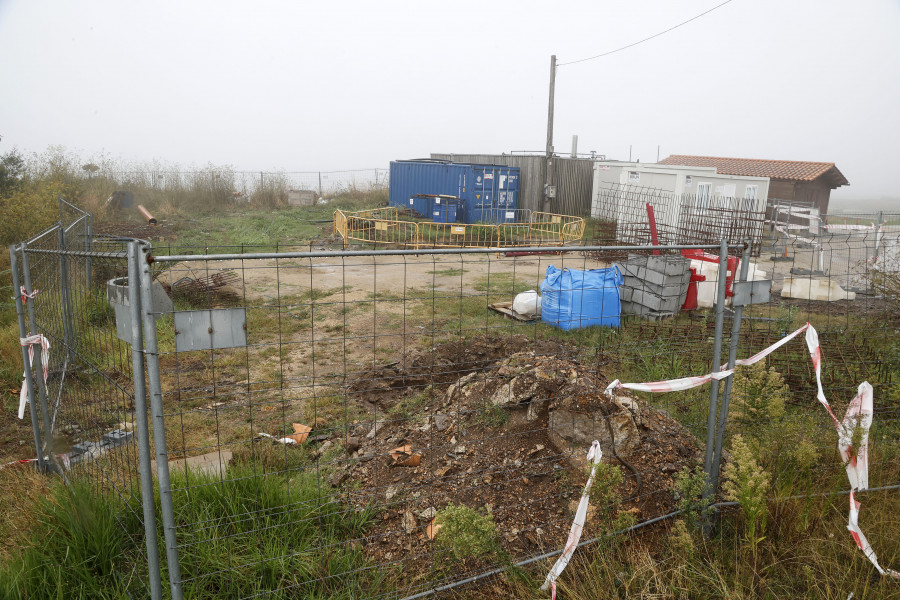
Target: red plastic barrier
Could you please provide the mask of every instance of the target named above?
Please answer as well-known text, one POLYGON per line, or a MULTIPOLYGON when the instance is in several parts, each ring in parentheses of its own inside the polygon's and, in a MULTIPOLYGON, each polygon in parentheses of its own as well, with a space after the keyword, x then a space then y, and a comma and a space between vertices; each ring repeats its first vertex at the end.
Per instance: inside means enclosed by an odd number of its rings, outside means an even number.
POLYGON ((698 282, 706 281, 706 277, 697 273, 696 269, 690 268, 691 275, 684 304, 681 310, 692 310, 698 308, 698 303, 697 299, 698 295, 698 282))
MULTIPOLYGON (((733 292, 732 286, 737 272, 739 257, 729 255, 727 259, 726 293, 726 297, 733 297, 733 292)), ((682 255, 687 258, 695 260, 699 260, 718 264, 721 258, 717 255, 707 253, 701 250, 682 250, 682 255)))

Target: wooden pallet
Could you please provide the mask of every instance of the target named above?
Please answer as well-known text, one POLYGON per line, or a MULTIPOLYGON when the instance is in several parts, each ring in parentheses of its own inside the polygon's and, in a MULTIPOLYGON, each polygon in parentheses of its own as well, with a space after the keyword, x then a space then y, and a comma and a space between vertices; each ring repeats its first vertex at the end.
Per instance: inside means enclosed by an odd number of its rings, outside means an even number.
POLYGON ((512 302, 496 302, 487 306, 492 310, 501 314, 508 318, 523 322, 531 322, 540 320, 539 316, 529 317, 520 314, 512 310, 512 302))

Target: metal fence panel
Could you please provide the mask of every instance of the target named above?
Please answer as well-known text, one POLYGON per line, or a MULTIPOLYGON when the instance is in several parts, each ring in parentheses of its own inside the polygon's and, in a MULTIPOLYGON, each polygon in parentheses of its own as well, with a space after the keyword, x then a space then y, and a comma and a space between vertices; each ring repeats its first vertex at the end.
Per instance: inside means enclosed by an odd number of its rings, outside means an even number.
MULTIPOLYGON (((812 244, 780 234, 762 242, 752 258, 738 247, 709 247, 690 264, 698 273, 696 310, 618 314, 616 327, 561 328, 566 323, 527 319, 508 310, 517 293, 541 289, 549 272, 614 268, 636 255, 682 262, 680 246, 632 247, 474 248, 209 254, 94 238, 77 218, 18 249, 26 290, 42 290, 21 309, 34 311, 31 327, 51 339, 51 367, 44 398, 39 381, 31 381, 39 456, 68 457, 67 476, 85 476, 128 501, 145 526, 148 570, 152 573, 156 547, 152 486, 158 489, 167 570, 172 598, 317 596, 341 588, 356 597, 416 597, 483 578, 513 563, 541 568, 563 547, 585 476, 585 452, 595 438, 603 450, 607 478, 618 469, 622 480, 595 498, 584 536, 592 540, 669 518, 675 513, 674 476, 701 464, 715 483, 723 453, 736 433, 784 448, 785 459, 769 465, 776 487, 796 475, 790 444, 809 446, 815 459, 806 467, 828 485, 842 470, 832 456, 834 427, 817 405, 809 355, 802 343, 782 347, 766 359, 791 388, 782 413, 757 418, 736 375, 722 384, 665 394, 603 393, 609 381, 661 381, 712 372, 768 347, 808 320, 816 326, 823 351, 822 378, 839 415, 863 378, 876 386, 876 422, 892 428, 898 411, 891 344, 898 323, 882 275, 895 272, 898 246, 880 231, 877 259, 868 236, 818 236, 812 244), (184 314, 240 314, 238 334, 227 344, 179 345, 184 314), (771 280, 770 302, 726 308, 728 253, 742 256, 738 280, 771 280), (126 277, 128 288, 132 348, 119 337, 105 282, 126 277), (783 439, 766 438, 766 428, 787 422, 783 439), (157 285, 172 299, 171 307, 152 300, 157 285), (726 326, 731 330, 727 361, 721 356, 726 326), (156 463, 156 484, 147 466, 151 455, 156 463)), ((883 438, 870 457, 875 485, 897 482, 898 443, 883 438)), ((664 296, 671 285, 648 278, 634 290, 664 296)), ((548 292, 579 299, 587 290, 575 287, 548 292)), ((160 594, 157 579, 140 580, 154 598, 160 594)), ((552 234, 566 226, 548 220, 552 234)), ((349 217, 335 224, 350 231, 349 217)))

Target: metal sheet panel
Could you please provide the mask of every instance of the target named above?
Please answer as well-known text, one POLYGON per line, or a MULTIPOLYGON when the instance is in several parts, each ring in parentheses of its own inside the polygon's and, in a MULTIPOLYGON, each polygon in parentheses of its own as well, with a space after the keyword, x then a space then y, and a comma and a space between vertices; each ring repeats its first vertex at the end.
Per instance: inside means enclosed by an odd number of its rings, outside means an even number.
POLYGON ((176 351, 180 352, 184 351, 218 349, 247 346, 246 319, 246 310, 242 308, 226 308, 222 309, 183 311, 175 311, 174 316, 176 351))
MULTIPOLYGON (((543 198, 546 173, 546 161, 544 155, 524 154, 448 154, 432 153, 431 158, 437 160, 446 160, 457 163, 484 164, 501 165, 518 168, 520 172, 517 194, 517 208, 539 211, 543 210, 543 198)), ((558 193, 556 198, 551 204, 551 212, 580 216, 588 214, 590 210, 593 179, 593 161, 588 158, 565 158, 557 156, 554 160, 555 181, 558 193)))
POLYGON ((768 303, 770 299, 772 280, 755 280, 757 281, 734 282, 733 287, 733 291, 734 295, 732 301, 733 306, 746 306, 752 304, 768 303))

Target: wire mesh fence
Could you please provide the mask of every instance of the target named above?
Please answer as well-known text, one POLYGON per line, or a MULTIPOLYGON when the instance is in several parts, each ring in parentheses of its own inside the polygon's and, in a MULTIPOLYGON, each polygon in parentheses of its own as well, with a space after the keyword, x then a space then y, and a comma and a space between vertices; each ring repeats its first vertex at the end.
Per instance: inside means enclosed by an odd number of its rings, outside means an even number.
POLYGON ((73 478, 88 482, 97 493, 111 494, 120 500, 126 515, 118 521, 123 535, 127 536, 138 553, 135 563, 135 585, 139 593, 150 594, 153 578, 148 576, 148 555, 145 550, 145 531, 141 530, 147 515, 141 505, 147 494, 142 493, 139 472, 139 451, 135 436, 136 417, 130 330, 126 339, 117 335, 115 314, 107 288, 107 280, 127 280, 128 269, 125 260, 125 243, 92 238, 91 216, 60 200, 60 223, 11 251, 15 285, 23 290, 17 299, 20 311, 20 332, 44 335, 47 345, 34 344, 34 365, 47 361, 45 375, 39 367, 27 388, 39 468, 58 473, 68 481, 73 478))
MULTIPOLYGON (((790 490, 799 472, 810 473, 819 493, 847 488, 834 449, 834 426, 816 402, 815 372, 801 337, 781 347, 765 360, 788 385, 776 402, 739 368, 728 414, 718 384, 662 394, 605 390, 610 382, 656 382, 709 373, 728 361, 729 341, 739 359, 758 353, 809 321, 820 333, 823 385, 839 417, 864 379, 874 385, 876 405, 870 456, 872 487, 897 484, 896 312, 891 295, 861 284, 854 293, 844 281, 879 281, 870 261, 855 264, 849 257, 870 252, 867 239, 841 238, 820 251, 791 238, 752 257, 739 246, 726 246, 746 270, 728 263, 717 245, 700 248, 595 246, 544 249, 520 248, 509 254, 493 249, 273 252, 158 247, 91 238, 88 252, 76 226, 18 248, 27 291, 42 290, 22 308, 36 313, 30 328, 49 337, 52 352, 47 409, 60 397, 56 423, 36 422, 55 457, 70 455, 77 444, 101 441, 112 429, 140 432, 135 406, 142 401, 146 367, 150 416, 143 442, 129 441, 61 467, 68 477, 86 476, 131 502, 137 515, 160 521, 165 550, 164 572, 173 597, 325 597, 339 590, 352 597, 397 598, 433 594, 517 563, 544 570, 565 545, 587 474, 586 450, 597 439, 604 457, 583 536, 590 541, 672 515, 680 507, 676 479, 685 469, 704 469, 713 480, 735 433, 757 442, 777 490, 790 490), (131 328, 115 304, 116 292, 133 297, 140 286, 143 330, 141 375, 134 377, 131 328), (537 290, 555 312, 532 319, 510 309, 517 294, 537 290), (587 306, 584 282, 552 287, 554 278, 583 272, 609 277, 587 306), (771 295, 746 306, 740 299, 742 279, 771 283, 771 295), (158 501, 142 487, 141 459, 155 458, 158 501), (675 278, 657 281, 646 271, 655 260, 679 265, 675 278), (108 286, 128 274, 124 291, 108 286)), ((138 567, 137 577, 149 588, 155 568, 138 567)))

